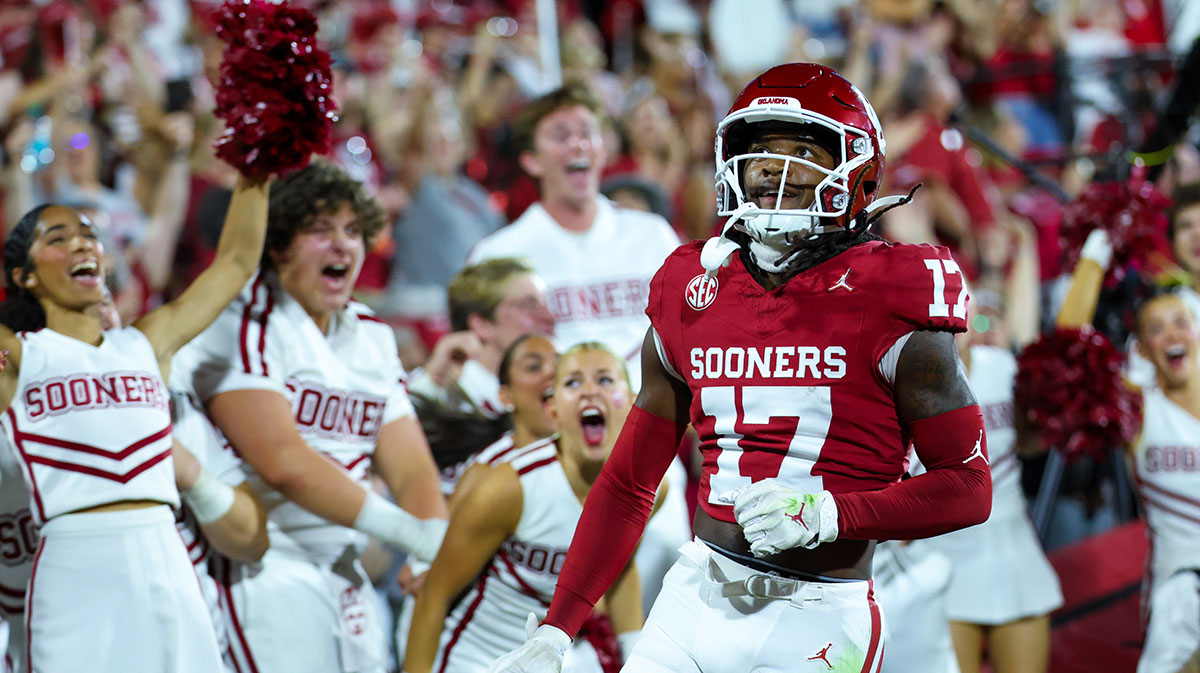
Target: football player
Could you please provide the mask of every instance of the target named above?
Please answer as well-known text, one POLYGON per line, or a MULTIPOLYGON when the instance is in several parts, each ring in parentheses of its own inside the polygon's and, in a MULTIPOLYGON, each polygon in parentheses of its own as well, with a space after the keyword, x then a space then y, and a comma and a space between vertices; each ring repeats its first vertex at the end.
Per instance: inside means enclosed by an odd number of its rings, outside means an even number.
POLYGON ((889 244, 869 233, 871 218, 903 198, 878 199, 886 146, 874 109, 856 88, 828 67, 798 63, 776 66, 758 77, 740 94, 717 130, 716 149, 719 213, 728 218, 720 237, 683 245, 668 258, 651 283, 641 390, 606 466, 589 495, 546 618, 524 645, 494 663, 492 671, 557 671, 569 640, 609 584, 619 575, 642 530, 657 487, 690 420, 698 433, 704 460, 694 527, 697 539, 680 550, 624 671, 813 670, 879 670, 882 615, 872 596, 871 562, 875 539, 918 539, 981 523, 990 512, 991 487, 982 417, 957 356, 953 334, 966 329, 967 295, 959 267, 943 247, 889 244), (929 472, 901 482, 910 441, 929 472))

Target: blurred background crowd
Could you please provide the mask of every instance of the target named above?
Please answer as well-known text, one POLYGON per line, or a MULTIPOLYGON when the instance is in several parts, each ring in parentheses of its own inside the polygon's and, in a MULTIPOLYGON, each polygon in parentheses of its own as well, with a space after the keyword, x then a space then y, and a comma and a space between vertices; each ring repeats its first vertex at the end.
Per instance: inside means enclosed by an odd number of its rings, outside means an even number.
MULTIPOLYGON (((965 270, 981 315, 972 325, 991 344, 1015 349, 1034 338, 1053 315, 1063 272, 1058 234, 1064 203, 1094 180, 1125 178, 1133 151, 1144 148, 1171 94, 1181 86, 1180 68, 1200 30, 1200 2, 1179 0, 294 0, 318 14, 322 44, 334 55, 334 97, 340 110, 330 159, 364 182, 386 210, 390 225, 370 249, 357 295, 396 329, 406 368, 420 367, 450 327, 446 289, 477 241, 517 218, 538 196, 537 184, 519 167, 512 123, 524 104, 570 79, 587 83, 605 105, 603 193, 619 204, 661 214, 683 240, 711 236, 715 230, 713 132, 739 90, 752 76, 779 62, 810 61, 831 65, 864 91, 879 113, 888 143, 884 193, 902 193, 921 182, 912 204, 888 212, 879 233, 892 240, 948 244, 965 270)), ((114 262, 108 283, 125 322, 177 294, 210 262, 237 173, 214 157, 213 142, 224 130, 211 111, 223 44, 214 33, 210 0, 0 0, 0 216, 6 232, 35 204, 51 199, 78 208, 96 222, 114 262)), ((1104 506, 1118 487, 1101 470, 1083 471, 1064 480, 1061 510, 1044 534, 1051 547, 1112 524, 1104 506)), ((1166 138, 1173 151, 1146 157, 1161 191, 1200 178, 1199 131, 1166 138)), ((1180 274, 1166 248, 1149 271, 1162 277, 1180 274)), ((1026 469, 1031 494, 1041 473, 1026 469)))
MULTIPOLYGON (((1041 310, 1037 288, 1060 274, 1056 227, 1062 203, 1095 177, 1120 176, 1129 150, 1139 147, 1172 86, 1176 69, 1200 28, 1200 6, 1180 0, 643 0, 539 2, 527 0, 298 0, 319 14, 321 40, 334 55, 335 98, 340 109, 331 158, 366 183, 387 210, 392 226, 373 248, 359 284, 362 298, 399 328, 409 366, 421 363, 431 343, 446 330, 446 287, 476 241, 519 216, 538 197, 536 183, 518 167, 511 124, 522 104, 568 79, 587 81, 607 107, 603 192, 619 204, 659 212, 684 240, 709 236, 714 229, 713 148, 714 127, 747 79, 775 63, 801 59, 831 65, 862 89, 878 110, 888 139, 886 192, 898 193, 923 183, 912 206, 890 212, 881 233, 893 240, 950 244, 972 278, 977 302, 1005 309, 1004 338, 1018 345, 1035 335, 1041 310)), ((223 44, 214 34, 208 0, 7 0, 0 2, 0 129, 3 133, 2 218, 7 228, 34 203, 53 198, 89 212, 121 255, 111 282, 117 305, 127 321, 176 292, 208 264, 235 173, 214 158, 212 142, 223 130, 210 111, 223 44)), ((1200 174, 1193 137, 1183 136, 1159 182, 1164 189, 1200 174)))

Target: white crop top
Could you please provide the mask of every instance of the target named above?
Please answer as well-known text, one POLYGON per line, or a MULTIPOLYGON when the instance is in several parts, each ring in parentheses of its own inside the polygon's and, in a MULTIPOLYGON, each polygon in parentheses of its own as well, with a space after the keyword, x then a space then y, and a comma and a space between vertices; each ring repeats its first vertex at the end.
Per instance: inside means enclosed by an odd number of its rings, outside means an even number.
POLYGON ((102 343, 96 347, 49 329, 20 333, 22 352, 17 391, 8 411, 0 417, 0 424, 16 451, 31 495, 31 510, 38 524, 68 512, 126 500, 156 500, 178 507, 179 501, 174 479, 169 398, 151 344, 137 328, 105 331, 102 343))

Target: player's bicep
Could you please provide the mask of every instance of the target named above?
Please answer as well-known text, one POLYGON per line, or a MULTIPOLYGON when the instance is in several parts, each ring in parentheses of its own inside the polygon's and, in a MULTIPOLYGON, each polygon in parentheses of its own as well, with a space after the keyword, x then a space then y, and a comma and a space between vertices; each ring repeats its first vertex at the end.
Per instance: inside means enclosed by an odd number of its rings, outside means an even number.
POLYGON ((653 327, 647 331, 643 344, 641 359, 642 371, 642 386, 635 403, 640 409, 684 425, 688 422, 691 393, 687 386, 677 374, 668 369, 668 364, 664 364, 664 355, 658 343, 653 327))
POLYGON ((912 334, 901 351, 896 367, 894 390, 898 416, 902 422, 907 423, 973 405, 976 401, 967 381, 965 371, 958 357, 954 335, 950 332, 919 330, 912 334))

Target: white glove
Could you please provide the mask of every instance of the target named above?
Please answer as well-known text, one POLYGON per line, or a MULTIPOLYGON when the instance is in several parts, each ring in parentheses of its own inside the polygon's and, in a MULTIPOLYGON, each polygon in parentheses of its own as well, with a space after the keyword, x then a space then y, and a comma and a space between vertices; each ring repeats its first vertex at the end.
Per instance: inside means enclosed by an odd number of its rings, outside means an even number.
POLYGON ((420 561, 431 562, 435 557, 445 535, 449 523, 444 519, 421 519, 416 517, 373 492, 368 492, 366 499, 353 525, 355 529, 369 534, 388 544, 405 551, 420 561))
POLYGON ((566 649, 571 644, 571 638, 559 628, 548 625, 539 626, 537 617, 530 612, 526 623, 527 641, 517 649, 496 659, 488 669, 488 673, 561 673, 562 664, 566 649))
POLYGON ((762 558, 795 547, 812 549, 821 544, 837 540, 837 508, 831 493, 827 491, 803 494, 779 485, 771 478, 754 483, 734 497, 734 513, 754 556, 762 558))
POLYGON ((1091 231, 1080 251, 1080 259, 1089 259, 1100 265, 1102 269, 1107 270, 1111 262, 1114 251, 1108 233, 1103 229, 1098 228, 1091 231))

